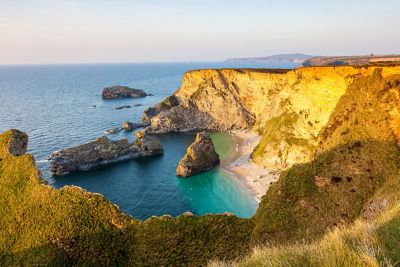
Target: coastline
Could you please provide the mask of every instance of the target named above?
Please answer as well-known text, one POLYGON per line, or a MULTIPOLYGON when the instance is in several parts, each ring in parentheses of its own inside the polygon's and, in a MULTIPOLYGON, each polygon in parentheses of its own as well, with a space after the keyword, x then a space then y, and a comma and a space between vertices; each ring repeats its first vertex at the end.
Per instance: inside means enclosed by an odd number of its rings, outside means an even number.
POLYGON ((251 161, 250 156, 252 152, 259 142, 261 137, 253 131, 235 131, 231 133, 237 141, 234 142, 234 154, 221 163, 222 170, 243 181, 246 186, 252 191, 257 202, 259 203, 262 197, 266 192, 272 183, 276 182, 279 177, 279 172, 269 170, 251 161))

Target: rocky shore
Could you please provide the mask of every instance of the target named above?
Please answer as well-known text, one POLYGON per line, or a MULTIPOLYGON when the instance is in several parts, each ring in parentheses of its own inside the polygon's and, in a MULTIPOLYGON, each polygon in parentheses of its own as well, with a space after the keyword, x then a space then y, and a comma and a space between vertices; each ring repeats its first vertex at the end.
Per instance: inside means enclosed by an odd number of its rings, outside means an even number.
POLYGON ((54 175, 64 175, 70 173, 81 171, 88 171, 119 162, 138 158, 151 156, 161 154, 163 153, 163 149, 160 143, 156 140, 147 136, 140 136, 138 139, 131 143, 126 139, 115 141, 110 140, 106 137, 101 137, 94 141, 76 147, 63 149, 55 152, 50 156, 51 172, 54 175))

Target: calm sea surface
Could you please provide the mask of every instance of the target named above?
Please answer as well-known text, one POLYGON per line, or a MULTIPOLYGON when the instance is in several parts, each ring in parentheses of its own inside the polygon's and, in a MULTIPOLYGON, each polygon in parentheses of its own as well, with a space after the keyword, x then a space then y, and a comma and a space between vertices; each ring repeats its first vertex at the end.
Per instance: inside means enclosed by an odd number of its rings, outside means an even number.
MULTIPOLYGON (((236 178, 229 175, 219 168, 185 179, 181 179, 175 176, 175 168, 177 163, 184 154, 187 147, 194 139, 194 134, 169 134, 158 136, 165 150, 164 155, 152 158, 125 162, 95 171, 59 177, 52 177, 49 172, 49 163, 45 160, 53 151, 85 143, 103 135, 105 130, 113 126, 119 126, 125 121, 137 122, 146 108, 155 104, 174 92, 179 86, 184 72, 192 69, 234 67, 293 68, 296 65, 280 64, 268 64, 196 63, 165 63, 161 64, 116 64, 94 65, 54 65, 32 66, 0 66, 0 132, 14 127, 29 133, 29 147, 28 152, 34 155, 45 179, 57 189, 65 185, 77 185, 89 191, 101 193, 127 213, 139 219, 145 219, 153 215, 162 215, 167 214, 175 216, 187 211, 197 214, 231 212, 242 217, 251 217, 255 212, 257 204, 251 192, 236 178), (103 87, 119 84, 142 89, 155 96, 137 99, 102 100, 100 95, 103 87), (142 104, 143 106, 119 110, 112 109, 125 104, 142 104), (90 108, 94 104, 98 108, 90 108)), ((213 139, 222 158, 226 158, 232 149, 232 137, 222 134, 214 134, 213 139)), ((121 132, 108 138, 117 139, 126 138, 133 140, 133 134, 121 132)))

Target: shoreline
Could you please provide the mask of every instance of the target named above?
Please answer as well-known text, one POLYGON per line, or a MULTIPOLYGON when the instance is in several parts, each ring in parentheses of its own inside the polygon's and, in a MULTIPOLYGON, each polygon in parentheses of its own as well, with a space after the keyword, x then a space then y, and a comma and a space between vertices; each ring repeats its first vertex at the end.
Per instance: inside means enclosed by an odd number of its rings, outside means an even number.
POLYGON ((250 156, 252 152, 259 142, 261 137, 253 131, 235 131, 230 133, 239 140, 234 142, 234 154, 221 163, 222 170, 223 170, 236 178, 241 180, 245 185, 254 195, 257 202, 260 203, 262 197, 266 192, 272 183, 276 182, 279 177, 279 172, 269 170, 251 161, 250 156))

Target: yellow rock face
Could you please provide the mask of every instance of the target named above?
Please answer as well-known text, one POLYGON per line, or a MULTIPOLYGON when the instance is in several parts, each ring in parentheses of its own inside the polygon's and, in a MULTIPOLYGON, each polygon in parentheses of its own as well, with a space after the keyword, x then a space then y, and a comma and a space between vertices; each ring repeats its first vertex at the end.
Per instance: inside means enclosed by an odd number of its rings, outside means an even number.
MULTIPOLYGON (((303 163, 312 159, 318 147, 318 136, 327 124, 341 97, 347 93, 349 88, 357 81, 378 75, 376 79, 383 83, 392 77, 400 74, 400 66, 370 66, 366 67, 348 66, 339 67, 310 67, 287 71, 283 70, 228 69, 216 70, 198 70, 187 72, 184 76, 181 87, 175 94, 181 103, 181 108, 185 109, 189 104, 196 107, 202 114, 207 114, 207 121, 212 125, 211 129, 227 130, 236 129, 247 129, 251 128, 259 132, 262 138, 252 155, 254 161, 272 169, 285 169, 296 163, 303 163)), ((400 137, 400 121, 397 107, 391 109, 391 125, 396 134, 400 137)), ((196 116, 191 115, 189 124, 195 125, 196 116)))

